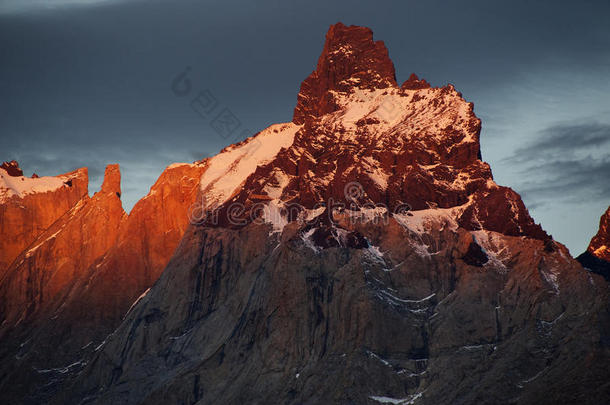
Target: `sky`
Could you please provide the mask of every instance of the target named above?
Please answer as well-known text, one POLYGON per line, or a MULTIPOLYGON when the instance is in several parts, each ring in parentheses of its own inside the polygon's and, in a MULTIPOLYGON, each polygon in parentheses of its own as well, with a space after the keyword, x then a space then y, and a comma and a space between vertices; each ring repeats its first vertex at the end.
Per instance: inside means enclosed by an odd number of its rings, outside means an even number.
POLYGON ((90 194, 100 188, 105 164, 121 164, 123 204, 128 211, 147 191, 165 167, 173 162, 189 162, 213 155, 225 146, 253 134, 274 123, 290 121, 301 81, 314 69, 329 25, 339 22, 370 27, 388 48, 401 84, 413 71, 438 87, 452 82, 475 107, 475 112, 482 120, 481 146, 483 159, 490 164, 497 183, 511 187, 521 194, 534 219, 575 255, 581 253, 597 230, 600 217, 610 203, 610 4, 605 0, 510 2, 470 1, 273 1, 241 2, 226 0, 0 0, 0 160, 17 159, 26 174, 53 175, 88 166, 90 177, 90 194), (237 135, 226 140, 212 129, 210 117, 199 115, 189 107, 189 97, 172 90, 173 80, 186 71, 192 86, 190 96, 202 92, 239 118, 241 125, 237 135))

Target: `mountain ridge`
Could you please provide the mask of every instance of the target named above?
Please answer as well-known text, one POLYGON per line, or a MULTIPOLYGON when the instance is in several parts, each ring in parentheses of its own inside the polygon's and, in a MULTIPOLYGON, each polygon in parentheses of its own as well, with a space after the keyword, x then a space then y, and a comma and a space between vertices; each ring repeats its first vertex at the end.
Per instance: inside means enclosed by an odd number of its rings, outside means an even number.
POLYGON ((610 281, 610 206, 600 218, 599 227, 598 232, 594 235, 589 244, 586 251, 577 257, 577 260, 586 268, 593 272, 601 275, 608 281, 610 281))
MULTIPOLYGON (((518 193, 495 183, 489 165, 482 161, 479 141, 481 125, 472 105, 451 85, 436 88, 413 74, 399 87, 385 44, 374 40, 371 29, 338 23, 330 27, 315 71, 301 85, 292 123, 275 124, 199 163, 169 166, 129 214, 116 215, 110 232, 94 232, 114 240, 76 278, 52 319, 30 315, 31 329, 4 328, 3 365, 0 371, 1 398, 32 403, 214 404, 219 403, 490 404, 600 403, 610 397, 606 374, 610 365, 608 283, 585 269, 531 218, 518 193), (53 345, 64 350, 45 355, 53 345)), ((111 165, 99 195, 120 206, 120 172, 111 165)), ((54 271, 57 267, 26 264, 37 272, 54 271)), ((13 290, 2 280, 0 292, 13 290)), ((29 291, 25 281, 15 291, 29 291)))
MULTIPOLYGON (((333 73, 320 79, 317 71, 305 80, 292 123, 277 124, 207 160, 209 176, 203 175, 195 215, 169 264, 155 285, 141 298, 84 369, 55 397, 55 402, 88 400, 92 403, 291 403, 413 403, 424 404, 465 403, 492 404, 599 403, 610 396, 605 378, 609 355, 608 283, 585 270, 532 220, 517 193, 494 183, 489 166, 480 160, 479 133, 481 123, 454 87, 432 88, 414 76, 401 88, 374 73, 359 75, 357 60, 346 66, 319 70, 333 73), (353 74, 365 79, 373 77, 372 86, 347 85, 353 74), (391 102, 386 110, 379 108, 387 100, 391 102)), ((382 52, 368 29, 338 25, 331 27, 318 66, 323 66, 339 38, 349 41, 351 31, 364 59, 382 52)))
MULTIPOLYGON (((205 166, 198 164, 171 164, 161 175, 148 194, 136 204, 129 215, 122 209, 119 165, 107 165, 101 189, 90 198, 86 191, 86 176, 83 180, 83 195, 26 247, 6 271, 6 276, 0 280, 0 337, 3 343, 0 358, 5 359, 0 370, 0 382, 5 398, 21 397, 26 403, 38 403, 51 394, 67 369, 73 373, 87 362, 78 360, 90 354, 120 322, 137 297, 154 283, 170 258, 188 223, 188 209, 195 199, 198 181, 205 166)), ((36 198, 44 211, 56 201, 55 192, 40 191, 35 194, 11 197, 6 206, 26 206, 29 199, 36 198)), ((79 169, 76 173, 86 173, 86 169, 79 169)), ((61 185, 59 192, 69 187, 61 185)), ((8 211, 3 218, 10 219, 8 211)))

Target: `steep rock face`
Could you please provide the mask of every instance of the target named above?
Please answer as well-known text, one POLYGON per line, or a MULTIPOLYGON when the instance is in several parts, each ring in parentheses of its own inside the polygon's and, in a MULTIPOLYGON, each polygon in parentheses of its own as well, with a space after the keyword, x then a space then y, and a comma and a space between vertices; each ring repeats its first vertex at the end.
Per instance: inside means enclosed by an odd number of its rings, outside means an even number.
POLYGON ((120 174, 118 165, 108 166, 101 190, 91 198, 86 196, 70 211, 60 219, 20 256, 23 261, 11 273, 11 278, 0 286, 3 304, 0 313, 4 322, 1 329, 3 349, 0 353, 4 366, 0 368, 1 399, 8 401, 20 400, 25 403, 44 403, 68 370, 73 372, 86 365, 86 359, 103 340, 117 326, 136 299, 156 281, 185 231, 189 221, 189 209, 195 201, 199 188, 199 180, 206 167, 205 163, 197 164, 175 164, 168 167, 151 188, 149 194, 138 202, 128 217, 122 210, 120 200, 120 174), (24 314, 20 308, 28 308, 24 314))
POLYGON ((152 187, 148 195, 139 201, 121 226, 117 242, 90 270, 92 277, 79 286, 78 293, 69 301, 60 316, 69 322, 80 325, 85 324, 90 325, 90 329, 99 329, 100 333, 94 336, 88 335, 83 338, 99 341, 116 327, 129 308, 140 295, 156 281, 167 264, 189 224, 189 210, 197 199, 199 179, 205 170, 205 164, 176 164, 167 168, 152 187))
POLYGON ((598 232, 592 239, 586 251, 577 258, 582 265, 586 268, 605 277, 606 280, 610 281, 610 206, 600 219, 600 224, 598 232))
POLYGON ((534 223, 519 195, 508 187, 496 187, 489 190, 479 190, 473 195, 472 204, 468 204, 460 218, 460 225, 466 229, 471 230, 487 229, 511 236, 516 236, 525 235, 537 239, 549 242, 550 238, 539 225, 534 223), (505 215, 508 213, 512 215, 505 215))
MULTIPOLYGON (((280 236, 268 238, 270 225, 251 224, 239 229, 191 227, 159 282, 138 304, 69 389, 55 398, 58 404, 86 397, 93 403, 200 404, 279 403, 338 403, 373 404, 386 397, 404 404, 417 397, 422 404, 485 403, 597 403, 608 395, 604 383, 609 349, 603 345, 603 323, 599 317, 607 303, 606 283, 589 277, 561 246, 554 252, 545 252, 543 241, 506 236, 486 230, 471 233, 460 228, 449 213, 434 209, 414 215, 392 215, 384 225, 367 220, 351 225, 369 240, 370 248, 333 247, 315 250, 294 226, 288 225, 280 236), (472 243, 482 244, 487 263, 469 263, 468 252, 472 243)), ((352 221, 336 218, 347 229, 352 221)))
POLYGON ((364 28, 331 26, 318 68, 302 86, 293 123, 275 125, 209 159, 200 185, 201 197, 196 224, 190 226, 159 281, 144 295, 80 373, 66 373, 71 380, 53 397, 53 403, 202 404, 346 404, 394 403, 399 404, 594 404, 607 402, 610 330, 607 282, 587 272, 533 221, 516 192, 494 184, 489 166, 480 160, 479 139, 480 122, 454 87, 433 88, 413 76, 402 89, 389 79, 387 61, 369 55, 385 55, 364 28), (361 70, 371 86, 349 79, 361 70))
POLYGON ((369 28, 352 26, 348 27, 339 23, 332 26, 327 33, 324 48, 319 58, 316 70, 307 78, 302 83, 294 113, 293 122, 297 124, 302 124, 307 120, 315 118, 334 111, 340 107, 334 101, 333 92, 342 92, 349 91, 355 87, 363 89, 378 89, 396 86, 395 72, 393 64, 389 58, 387 50, 382 41, 373 41, 373 33, 369 28))
MULTIPOLYGON (((57 322, 57 313, 75 290, 79 280, 86 276, 86 270, 116 242, 120 224, 125 215, 118 194, 117 182, 105 180, 105 186, 92 197, 85 195, 68 211, 43 232, 17 257, 0 283, 0 339, 1 343, 0 356, 1 361, 0 372, 0 398, 7 402, 35 403, 25 399, 28 392, 34 392, 47 384, 49 375, 44 371, 52 369, 45 360, 51 358, 60 358, 68 351, 64 339, 66 333, 76 333, 77 329, 65 331, 57 322), (37 346, 42 343, 44 350, 36 351, 37 346)), ((106 168, 106 178, 118 177, 118 164, 106 168)))
POLYGON ((118 164, 113 164, 106 167, 103 181, 100 192, 104 194, 109 194, 114 192, 118 198, 120 198, 121 192, 120 184, 121 178, 119 166, 118 164))
POLYGON ((13 160, 9 162, 3 162, 1 166, 0 164, 0 169, 2 169, 10 176, 14 177, 18 177, 23 176, 23 172, 19 166, 18 162, 14 160, 13 160))
POLYGON ((0 235, 0 280, 2 279, 14 259, 45 230, 88 193, 88 180, 87 169, 83 168, 67 173, 53 177, 26 178, 16 162, 3 163, 0 169, 0 235))
MULTIPOLYGON (((116 183, 105 178, 102 190, 90 198, 86 195, 73 207, 49 227, 16 258, 0 285, 0 313, 3 331, 25 321, 30 321, 32 316, 38 313, 47 313, 63 302, 73 283, 78 279, 80 271, 87 268, 116 242, 120 223, 125 214, 117 193, 121 193, 116 183)), ((116 177, 118 173, 118 165, 109 165, 106 169, 106 177, 116 177)))
POLYGON ((591 254, 600 259, 610 262, 610 206, 604 214, 600 219, 600 224, 598 232, 592 239, 587 249, 591 254))

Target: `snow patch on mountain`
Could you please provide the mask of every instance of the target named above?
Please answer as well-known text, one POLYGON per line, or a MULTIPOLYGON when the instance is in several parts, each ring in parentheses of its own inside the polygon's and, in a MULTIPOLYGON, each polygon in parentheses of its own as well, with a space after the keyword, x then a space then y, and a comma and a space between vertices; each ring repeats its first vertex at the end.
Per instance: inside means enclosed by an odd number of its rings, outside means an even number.
POLYGON ((317 228, 312 228, 308 230, 301 236, 301 238, 306 246, 316 253, 318 253, 320 250, 313 239, 313 234, 315 233, 316 229, 317 228))
POLYGON ((263 207, 261 216, 264 221, 272 225, 272 229, 270 234, 281 233, 288 222, 287 216, 282 212, 283 204, 280 200, 276 200, 271 201, 263 207))
POLYGON ((399 224, 409 231, 417 235, 421 236, 433 228, 442 230, 447 225, 451 231, 457 231, 458 225, 455 219, 458 206, 453 208, 435 208, 423 210, 409 211, 405 213, 395 213, 393 216, 399 224), (437 228, 440 223, 441 227, 437 228))
POLYGON ((73 176, 48 176, 36 178, 30 178, 23 176, 10 176, 5 169, 0 169, 0 204, 13 196, 23 198, 27 195, 37 193, 41 193, 53 191, 65 185, 73 176))
POLYGON ((485 230, 480 230, 471 232, 477 244, 478 244, 489 259, 485 266, 501 270, 507 270, 506 265, 503 263, 511 258, 511 253, 505 240, 504 241, 505 236, 496 232, 485 230))
POLYGON ((201 165, 201 163, 189 163, 181 162, 177 162, 171 164, 166 167, 166 171, 168 169, 173 169, 186 166, 193 167, 201 165))
POLYGON ((202 176, 200 186, 207 208, 215 208, 229 199, 234 193, 238 191, 246 180, 258 167, 271 161, 282 148, 286 148, 292 145, 295 133, 302 127, 293 123, 282 123, 273 125, 241 143, 228 147, 209 160, 207 169, 202 176))
POLYGON ((127 317, 127 316, 136 305, 149 293, 150 289, 150 287, 149 287, 139 296, 136 298, 127 311, 124 316, 124 318, 127 317))
MULTIPOLYGON (((327 123, 341 124, 348 134, 352 136, 357 133, 361 120, 368 119, 367 126, 380 140, 385 135, 397 132, 400 128, 400 133, 410 136, 423 134, 436 143, 446 142, 446 133, 445 129, 454 125, 465 126, 471 120, 472 104, 465 101, 452 85, 442 88, 431 88, 415 90, 404 90, 399 88, 369 89, 354 88, 348 93, 330 90, 334 103, 340 106, 339 110, 324 117, 323 121, 327 123)), ((474 131, 465 130, 463 139, 459 142, 478 142, 477 135, 474 131)))
POLYGON ((270 181, 264 186, 263 191, 271 198, 276 199, 280 198, 284 189, 288 184, 291 178, 283 172, 283 171, 279 169, 275 169, 271 174, 270 181))
POLYGON ((369 398, 379 403, 385 404, 404 405, 410 405, 415 404, 418 399, 422 396, 422 392, 408 397, 400 399, 398 398, 394 398, 382 396, 370 396, 369 398))

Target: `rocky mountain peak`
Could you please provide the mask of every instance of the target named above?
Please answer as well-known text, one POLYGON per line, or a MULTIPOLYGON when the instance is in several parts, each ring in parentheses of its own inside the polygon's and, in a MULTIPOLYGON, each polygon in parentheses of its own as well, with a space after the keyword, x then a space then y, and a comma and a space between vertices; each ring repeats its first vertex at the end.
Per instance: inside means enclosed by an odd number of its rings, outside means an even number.
POLYGON ((587 250, 578 256, 577 259, 583 266, 592 272, 602 275, 607 281, 610 281, 610 208, 609 206, 605 213, 601 216, 600 221, 599 229, 596 235, 591 240, 587 250))
POLYGON ((393 87, 397 86, 394 67, 383 41, 374 41, 372 32, 369 28, 356 26, 346 26, 340 22, 330 27, 326 35, 326 40, 315 71, 310 74, 302 83, 294 112, 293 123, 302 124, 309 117, 316 117, 334 111, 337 107, 332 98, 332 92, 348 92, 355 88, 369 89, 393 87))
MULTIPOLYGON (((108 165, 101 191, 91 198, 86 194, 37 234, 23 247, 0 282, 0 403, 177 404, 266 404, 273 403, 374 404, 474 404, 607 403, 609 356, 608 284, 597 275, 588 273, 534 222, 516 191, 495 184, 489 165, 481 160, 479 140, 480 122, 472 107, 452 85, 434 88, 414 74, 399 88, 383 43, 373 41, 369 28, 331 26, 317 69, 303 83, 293 123, 276 124, 204 161, 170 165, 127 216, 120 203, 120 173, 118 165, 108 165)), ((0 170, 0 191, 7 195, 0 207, 3 240, 22 239, 23 228, 15 228, 33 201, 46 210, 55 206, 59 195, 79 188, 78 173, 35 179, 14 178, 0 170)), ((609 212, 601 222, 599 244, 607 242, 609 212)))
POLYGON ((14 160, 13 160, 9 162, 5 161, 0 166, 0 168, 6 171, 9 176, 17 177, 19 176, 23 176, 23 172, 19 166, 18 162, 14 160))
POLYGON ((588 247, 587 251, 597 258, 610 262, 610 206, 600 219, 600 224, 598 232, 592 239, 588 247))
POLYGON ((432 86, 424 79, 419 79, 419 77, 414 73, 412 73, 408 79, 400 86, 404 90, 416 90, 429 88, 432 86))
POLYGON ((273 206, 264 216, 278 228, 302 215, 307 216, 318 208, 338 204, 358 210, 381 206, 390 212, 407 210, 454 209, 453 215, 466 230, 487 229, 511 235, 547 240, 548 236, 531 218, 517 193, 495 184, 489 165, 481 159, 479 136, 481 123, 473 108, 451 84, 434 88, 414 74, 400 87, 396 84, 393 65, 382 42, 374 42, 371 29, 346 25, 340 23, 330 27, 316 70, 304 80, 298 98, 293 123, 273 125, 239 144, 227 148, 208 162, 210 169, 202 178, 201 189, 209 209, 217 209, 213 221, 221 226, 240 227, 259 217, 261 205, 273 206))
POLYGON ((79 201, 88 191, 88 173, 86 167, 55 176, 25 178, 16 161, 2 163, 0 170, 0 234, 4 237, 0 238, 0 280, 14 259, 47 228, 55 222, 79 201))
POLYGON ((121 176, 120 171, 119 164, 108 164, 105 169, 104 180, 101 189, 101 193, 116 193, 120 198, 121 192, 120 184, 121 176))

